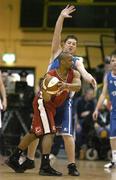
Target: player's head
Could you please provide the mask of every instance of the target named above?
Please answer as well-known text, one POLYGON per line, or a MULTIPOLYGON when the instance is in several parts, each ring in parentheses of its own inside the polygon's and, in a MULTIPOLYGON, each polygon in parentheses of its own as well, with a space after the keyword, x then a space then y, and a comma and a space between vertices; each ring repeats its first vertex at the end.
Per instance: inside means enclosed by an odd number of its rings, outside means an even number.
POLYGON ((111 55, 111 59, 110 62, 112 70, 116 71, 116 53, 114 53, 111 55))
POLYGON ((60 64, 60 66, 62 66, 67 69, 71 68, 72 66, 72 55, 68 52, 61 52, 59 56, 60 64))
POLYGON ((64 40, 63 49, 63 51, 66 51, 72 54, 73 55, 75 55, 78 42, 78 40, 76 36, 72 35, 68 35, 64 40))
POLYGON ((89 101, 93 99, 94 97, 94 89, 91 87, 90 87, 86 89, 84 95, 86 100, 89 101))

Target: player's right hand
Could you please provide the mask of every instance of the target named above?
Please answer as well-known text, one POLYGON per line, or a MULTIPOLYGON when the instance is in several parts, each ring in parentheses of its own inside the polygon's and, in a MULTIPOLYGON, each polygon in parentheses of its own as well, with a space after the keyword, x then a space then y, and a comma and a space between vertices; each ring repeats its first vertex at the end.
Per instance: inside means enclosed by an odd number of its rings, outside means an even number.
POLYGON ((75 6, 71 5, 72 6, 68 5, 65 7, 66 8, 61 11, 61 15, 65 18, 72 18, 72 16, 70 14, 76 10, 75 6))

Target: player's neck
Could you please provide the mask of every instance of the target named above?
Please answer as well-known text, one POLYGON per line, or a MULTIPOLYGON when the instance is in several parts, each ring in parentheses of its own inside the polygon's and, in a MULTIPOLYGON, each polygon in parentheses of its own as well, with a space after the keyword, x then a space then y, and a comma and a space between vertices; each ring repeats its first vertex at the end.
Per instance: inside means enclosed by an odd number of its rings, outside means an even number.
POLYGON ((63 68, 59 68, 58 70, 57 68, 57 72, 60 78, 64 80, 67 78, 68 71, 67 70, 63 68))

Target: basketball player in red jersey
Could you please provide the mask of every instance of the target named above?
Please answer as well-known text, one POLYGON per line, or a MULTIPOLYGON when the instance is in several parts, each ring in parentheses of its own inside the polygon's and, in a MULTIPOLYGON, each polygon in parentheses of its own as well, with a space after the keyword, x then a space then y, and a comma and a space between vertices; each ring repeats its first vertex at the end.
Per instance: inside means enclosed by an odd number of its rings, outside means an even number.
POLYGON ((28 145, 34 140, 44 135, 42 142, 42 159, 39 174, 42 175, 56 176, 60 176, 63 174, 53 169, 50 165, 49 158, 49 154, 51 150, 52 140, 52 134, 56 133, 56 129, 54 119, 56 108, 60 106, 68 97, 69 99, 69 92, 72 91, 79 91, 81 86, 80 76, 78 72, 72 69, 72 55, 67 52, 62 52, 59 56, 60 62, 60 64, 59 68, 50 71, 45 75, 45 79, 51 76, 55 76, 59 79, 61 84, 60 85, 59 91, 57 95, 52 95, 47 93, 42 87, 42 84, 39 93, 35 97, 33 102, 34 114, 31 129, 29 133, 25 135, 19 144, 14 153, 10 157, 7 162, 7 165, 13 169, 17 172, 23 172, 24 168, 23 170, 20 164, 19 165, 19 160, 20 156, 25 149, 27 149, 28 145))

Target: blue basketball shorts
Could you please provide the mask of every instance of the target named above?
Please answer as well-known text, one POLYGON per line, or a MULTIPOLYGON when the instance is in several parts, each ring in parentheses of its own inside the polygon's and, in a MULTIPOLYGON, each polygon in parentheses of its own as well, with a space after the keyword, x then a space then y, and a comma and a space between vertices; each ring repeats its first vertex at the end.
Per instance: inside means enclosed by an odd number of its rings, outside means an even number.
POLYGON ((111 112, 110 117, 110 137, 113 138, 115 137, 116 139, 116 111, 112 111, 114 112, 111 112))
POLYGON ((74 101, 70 98, 69 98, 67 99, 66 99, 62 106, 61 105, 58 109, 57 107, 55 118, 55 124, 58 129, 59 129, 59 133, 65 135, 72 135, 70 136, 74 135, 75 131, 74 129, 75 123, 73 119, 72 118, 72 101, 74 101))

